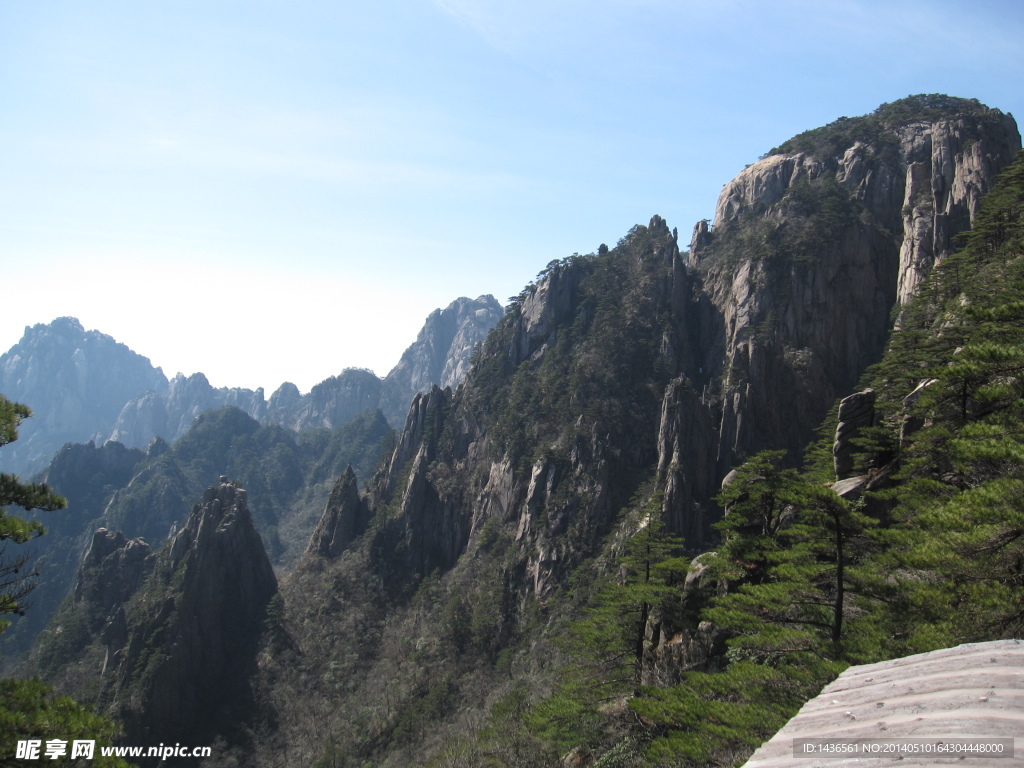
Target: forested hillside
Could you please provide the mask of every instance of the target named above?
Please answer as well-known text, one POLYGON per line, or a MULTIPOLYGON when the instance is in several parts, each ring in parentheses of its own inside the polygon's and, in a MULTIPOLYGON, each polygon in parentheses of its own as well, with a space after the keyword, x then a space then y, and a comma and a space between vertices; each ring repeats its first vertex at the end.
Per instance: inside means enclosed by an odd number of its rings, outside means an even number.
MULTIPOLYGON (((905 313, 882 361, 864 377, 877 396, 876 411, 856 437, 852 478, 836 481, 832 434, 835 418, 825 423, 826 436, 810 450, 803 471, 781 468, 781 453, 763 453, 741 466, 718 497, 728 513, 718 527, 722 544, 690 574, 700 573, 702 610, 690 622, 709 621, 724 640, 723 673, 685 673, 677 686, 620 686, 637 718, 629 723, 635 743, 647 745, 647 756, 673 764, 727 764, 775 731, 808 698, 848 664, 870 662, 963 643, 1021 636, 1024 626, 1024 495, 1021 431, 1024 398, 1024 152, 987 197, 963 248, 936 266, 905 313)), ((577 729, 565 729, 564 708, 548 704, 540 709, 563 739, 571 740, 577 729)), ((588 715, 607 728, 609 717, 598 708, 579 706, 597 697, 575 693, 582 723, 588 715)), ((668 617, 686 594, 685 588, 652 599, 668 617)), ((624 561, 635 582, 648 584, 659 567, 641 570, 624 561)), ((589 610, 592 616, 607 608, 600 599, 589 610)), ((667 574, 675 565, 670 561, 659 566, 667 574)))

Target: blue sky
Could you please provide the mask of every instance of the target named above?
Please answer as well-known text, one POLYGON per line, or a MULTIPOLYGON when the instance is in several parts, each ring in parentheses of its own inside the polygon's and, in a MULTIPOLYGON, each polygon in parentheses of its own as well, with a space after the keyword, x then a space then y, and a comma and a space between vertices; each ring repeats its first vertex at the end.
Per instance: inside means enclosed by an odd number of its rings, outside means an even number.
POLYGON ((918 92, 971 97, 1019 116, 1024 113, 1024 3, 1002 2, 767 0, 523 0, 378 0, 374 3, 290 2, 0 0, 0 262, 8 289, 0 324, 0 351, 18 342, 25 326, 69 314, 144 353, 168 374, 203 370, 215 385, 275 388, 286 379, 303 389, 351 365, 387 373, 431 310, 461 295, 492 293, 504 303, 552 259, 595 250, 658 212, 687 240, 695 220, 711 216, 720 187, 765 151, 800 131, 918 92))

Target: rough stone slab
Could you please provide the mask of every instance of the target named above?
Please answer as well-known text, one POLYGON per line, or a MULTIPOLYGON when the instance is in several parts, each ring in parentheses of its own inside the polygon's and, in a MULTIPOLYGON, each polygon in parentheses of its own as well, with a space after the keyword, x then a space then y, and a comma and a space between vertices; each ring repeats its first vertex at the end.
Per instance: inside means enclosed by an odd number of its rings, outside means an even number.
POLYGON ((888 661, 849 668, 799 711, 778 733, 755 752, 743 768, 843 768, 854 765, 870 768, 913 768, 938 765, 983 766, 990 768, 1024 768, 1024 641, 1010 640, 968 644, 888 661), (794 739, 928 739, 933 738, 958 739, 1015 738, 1013 758, 910 755, 887 757, 794 757, 794 739))

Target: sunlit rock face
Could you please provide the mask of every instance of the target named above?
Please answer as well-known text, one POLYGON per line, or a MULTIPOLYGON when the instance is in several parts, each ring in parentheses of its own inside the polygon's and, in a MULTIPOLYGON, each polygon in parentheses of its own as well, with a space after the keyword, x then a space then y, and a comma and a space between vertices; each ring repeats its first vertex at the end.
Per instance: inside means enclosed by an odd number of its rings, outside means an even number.
MULTIPOLYGON (((695 228, 689 260, 722 323, 703 339, 705 359, 724 381, 717 458, 719 472, 768 444, 798 452, 831 404, 852 391, 864 368, 879 359, 895 317, 935 262, 952 251, 956 235, 970 228, 981 198, 1020 148, 1020 135, 1012 117, 967 100, 950 99, 942 108, 918 110, 930 117, 886 122, 864 129, 847 129, 844 120, 800 136, 744 170, 719 195, 713 228, 701 221, 695 228)), ((906 109, 917 109, 913 98, 906 109)))
POLYGON ((29 405, 34 415, 20 426, 18 440, 3 448, 3 468, 5 472, 28 474, 43 468, 55 452, 68 442, 85 443, 93 439, 99 444, 105 441, 126 403, 151 393, 161 397, 167 394, 168 383, 162 371, 152 366, 149 360, 98 331, 86 331, 76 318, 62 317, 50 323, 26 327, 22 340, 0 357, 0 390, 8 399, 29 405))
POLYGON ((444 309, 435 310, 426 320, 414 343, 409 346, 398 363, 385 378, 380 404, 381 410, 393 427, 400 429, 414 394, 429 392, 432 386, 455 388, 467 374, 473 350, 496 324, 503 314, 501 306, 492 295, 483 295, 475 299, 459 298, 444 309))

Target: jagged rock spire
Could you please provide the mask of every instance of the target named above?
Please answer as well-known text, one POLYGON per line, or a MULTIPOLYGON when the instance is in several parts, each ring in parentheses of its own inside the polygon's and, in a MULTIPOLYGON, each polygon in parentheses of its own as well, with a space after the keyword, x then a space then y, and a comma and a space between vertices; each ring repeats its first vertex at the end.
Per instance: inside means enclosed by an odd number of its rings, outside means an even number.
POLYGON ((310 540, 306 553, 331 558, 337 557, 360 535, 364 532, 368 521, 368 511, 358 492, 356 476, 350 464, 336 482, 326 505, 322 516, 310 540))

